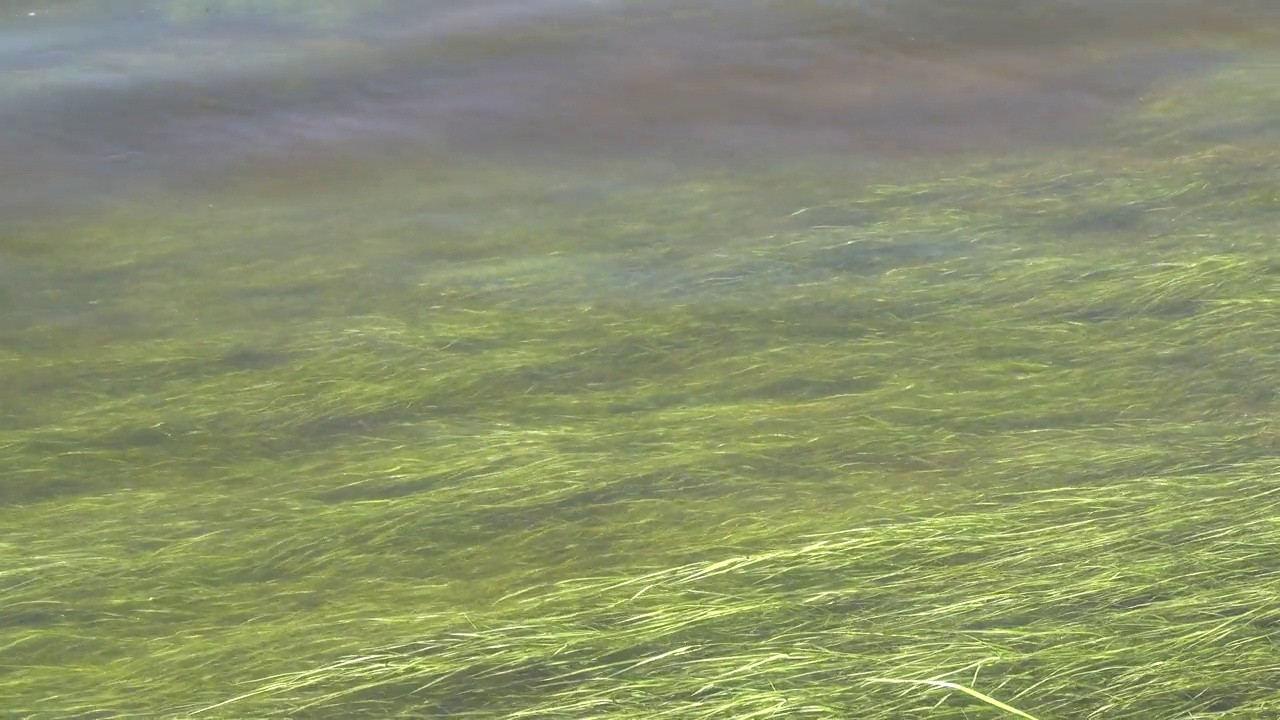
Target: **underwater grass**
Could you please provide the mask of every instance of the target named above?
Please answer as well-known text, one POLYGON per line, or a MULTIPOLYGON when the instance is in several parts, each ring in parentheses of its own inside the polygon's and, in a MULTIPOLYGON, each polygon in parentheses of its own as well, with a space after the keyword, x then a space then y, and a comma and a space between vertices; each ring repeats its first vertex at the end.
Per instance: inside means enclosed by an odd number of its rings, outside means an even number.
MULTIPOLYGON (((441 633, 393 646, 373 648, 313 670, 274 678, 217 710, 259 713, 262 694, 295 698, 288 713, 378 712, 379 708, 415 708, 419 715, 574 717, 587 715, 733 717, 757 711, 829 718, 864 713, 869 705, 886 716, 924 711, 937 701, 909 692, 880 692, 875 673, 937 682, 940 662, 957 662, 948 674, 988 685, 990 695, 1037 708, 1039 717, 1074 717, 1103 712, 1138 717, 1235 711, 1264 717, 1276 704, 1266 679, 1276 672, 1274 648, 1276 572, 1269 550, 1276 534, 1277 489, 1257 479, 1273 466, 1248 468, 1208 489, 1200 477, 1142 479, 1081 492, 1054 490, 986 497, 944 516, 810 536, 789 548, 696 563, 626 577, 583 579, 513 596, 441 633)), ((964 717, 966 706, 953 700, 931 708, 939 717, 964 717)))
POLYGON ((960 691, 989 705, 1016 716, 1032 720, 1037 720, 1032 716, 1027 714, 980 692, 953 682, 932 680, 903 680, 884 678, 872 678, 871 682, 898 684, 914 684, 960 691))
POLYGON ((255 264, 255 244, 281 230, 250 210, 230 218, 239 240, 209 246, 205 219, 152 221, 121 215, 69 242, 86 276, 105 272, 97 327, 51 322, 7 330, 0 370, 6 408, 1 429, 0 694, 19 717, 998 717, 1015 709, 1033 717, 1275 717, 1280 623, 1280 458, 1276 435, 1280 278, 1275 151, 1246 144, 1167 152, 1168 134, 1152 132, 1152 144, 1123 154, 1005 163, 816 199, 756 237, 741 227, 693 245, 654 243, 664 228, 684 239, 725 214, 714 185, 694 184, 609 201, 608 225, 587 215, 495 224, 482 251, 430 265, 409 263, 390 232, 337 258, 306 253, 324 238, 299 238, 255 264), (491 254, 544 234, 549 240, 494 263, 491 254))

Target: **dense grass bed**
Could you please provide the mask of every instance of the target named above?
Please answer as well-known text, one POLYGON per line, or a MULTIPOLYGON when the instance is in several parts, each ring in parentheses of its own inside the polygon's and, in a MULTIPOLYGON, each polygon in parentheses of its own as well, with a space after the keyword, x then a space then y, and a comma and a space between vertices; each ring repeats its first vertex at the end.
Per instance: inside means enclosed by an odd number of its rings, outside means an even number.
MULTIPOLYGON (((496 219, 465 251, 425 263, 391 226, 338 254, 317 254, 325 237, 289 235, 286 220, 247 208, 173 220, 128 210, 60 232, 51 307, 93 307, 6 326, 0 368, 5 413, 0 431, 0 715, 30 718, 202 717, 889 718, 1268 718, 1280 716, 1280 244, 1280 158, 1260 117, 1275 117, 1264 67, 1167 94, 1133 125, 1128 149, 949 167, 911 184, 825 189, 770 222, 749 223, 748 190, 721 178, 624 196, 584 214, 496 219), (1235 99, 1236 113, 1210 124, 1217 91, 1235 99)), ((9 240, 7 250, 44 263, 35 234, 9 240)))

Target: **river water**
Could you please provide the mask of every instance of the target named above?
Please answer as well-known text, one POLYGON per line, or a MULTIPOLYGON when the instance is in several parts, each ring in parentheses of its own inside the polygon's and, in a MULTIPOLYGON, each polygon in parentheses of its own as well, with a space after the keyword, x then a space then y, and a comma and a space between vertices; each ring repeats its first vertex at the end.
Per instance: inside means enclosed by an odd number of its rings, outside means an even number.
MULTIPOLYGON (((508 253, 504 244, 470 252, 496 214, 509 224, 577 212, 608 223, 607 199, 640 186, 669 186, 704 176, 761 177, 780 165, 838 173, 844 182, 885 182, 911 163, 963 156, 989 157, 1106 143, 1109 125, 1160 87, 1276 45, 1280 4, 1261 0, 976 0, 962 3, 934 0, 316 0, 305 2, 122 0, 110 2, 44 0, 0 4, 0 206, 4 235, 1 273, 12 318, 78 317, 93 323, 90 304, 137 277, 95 277, 89 291, 85 275, 67 272, 53 229, 126 211, 144 226, 152 216, 195 216, 212 237, 236 235, 239 210, 280 227, 274 240, 257 236, 245 254, 295 256, 301 235, 316 238, 305 251, 317 257, 348 254, 353 235, 398 228, 402 236, 387 265, 508 253)), ((778 194, 776 178, 742 194, 740 204, 780 216, 806 203, 804 192, 778 194)), ((765 233, 771 228, 728 224, 732 232, 765 233)), ((218 262, 195 253, 192 264, 218 262)))
POLYGON ((1275 490, 1275 230, 1280 0, 0 0, 0 625, 9 713, 33 717, 326 717, 600 713, 736 715, 927 715, 858 697, 866 677, 971 677, 1010 702, 1057 695, 1056 716, 1168 717, 1273 707, 1275 577, 1264 547, 1275 490))
POLYGON ((1224 37, 1273 40, 1278 6, 1267 2, 1168 0, 987 0, 959 5, 938 0, 626 2, 622 0, 464 0, 280 3, 123 0, 9 3, 0 25, 0 120, 5 126, 0 153, 7 168, 0 191, 5 211, 47 212, 112 196, 135 184, 170 187, 175 183, 214 187, 251 173, 355 175, 352 167, 402 165, 463 154, 496 156, 507 162, 560 162, 603 156, 731 163, 785 153, 840 153, 843 162, 959 151, 1004 151, 1030 142, 1076 142, 1110 114, 1139 101, 1154 83, 1222 61, 1224 37))

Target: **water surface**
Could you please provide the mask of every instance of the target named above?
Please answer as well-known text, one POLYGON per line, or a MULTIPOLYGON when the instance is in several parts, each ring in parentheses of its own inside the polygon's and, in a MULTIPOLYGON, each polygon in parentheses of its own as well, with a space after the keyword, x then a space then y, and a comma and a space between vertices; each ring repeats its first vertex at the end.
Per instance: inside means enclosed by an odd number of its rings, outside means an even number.
POLYGON ((1043 717, 1176 717, 1232 711, 1274 718, 1275 545, 1277 274, 1278 6, 1269 0, 300 0, 294 1, 27 0, 0 3, 0 568, 4 708, 28 717, 299 717, 618 714, 729 717, 811 708, 813 717, 967 717, 972 708, 906 687, 867 689, 868 675, 965 678, 1043 717))
MULTIPOLYGON (((414 281, 458 258, 499 258, 570 251, 561 274, 589 275, 601 294, 636 276, 633 268, 600 274, 597 261, 581 267, 572 256, 585 249, 616 260, 617 239, 604 232, 593 245, 588 230, 617 221, 616 198, 634 190, 729 178, 739 186, 735 201, 708 207, 700 230, 650 227, 627 243, 694 253, 741 236, 761 236, 820 220, 790 214, 861 185, 900 180, 908 169, 943 158, 1000 156, 1114 144, 1114 124, 1162 88, 1272 46, 1278 11, 1262 2, 1031 0, 955 4, 944 2, 637 2, 572 0, 264 3, 125 0, 108 4, 71 1, 9 3, 0 17, 0 148, 5 296, 12 322, 71 318, 103 328, 102 303, 139 282, 140 267, 82 269, 58 228, 124 215, 141 228, 161 218, 197 221, 203 240, 187 233, 190 246, 151 272, 183 275, 221 263, 292 262, 303 252, 321 266, 363 256, 357 237, 379 236, 368 270, 414 281), (555 221, 576 216, 573 243, 555 221), (520 224, 545 228, 516 240, 520 224)), ((658 270, 638 286, 654 293, 681 281, 658 270)))

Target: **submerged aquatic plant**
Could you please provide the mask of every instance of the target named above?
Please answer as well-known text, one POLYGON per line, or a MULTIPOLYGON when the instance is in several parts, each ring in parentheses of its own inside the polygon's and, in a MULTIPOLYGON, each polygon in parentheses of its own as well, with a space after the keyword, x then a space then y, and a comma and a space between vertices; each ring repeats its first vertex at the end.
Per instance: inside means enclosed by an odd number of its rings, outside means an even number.
POLYGON ((252 204, 225 216, 224 272, 210 272, 204 221, 122 213, 68 236, 64 284, 110 272, 124 280, 89 325, 37 323, 7 331, 0 369, 5 398, 0 645, 11 671, 0 678, 6 709, 30 716, 695 718, 973 716, 972 698, 1008 715, 1050 717, 1272 717, 1280 713, 1274 638, 1280 623, 1280 498, 1276 427, 1279 330, 1274 148, 1210 147, 1170 154, 1160 141, 1122 154, 1012 160, 864 190, 797 175, 790 186, 827 197, 762 236, 716 234, 717 219, 752 212, 741 184, 710 182, 615 198, 608 217, 538 217, 488 227, 482 251, 423 268, 404 262, 404 238, 376 234, 335 257, 285 246, 271 262, 256 262, 262 237, 300 237, 252 204), (682 238, 717 237, 675 248, 643 241, 656 226, 682 238), (953 681, 977 662, 995 683, 953 681), (618 240, 626 252, 582 254, 618 240))

